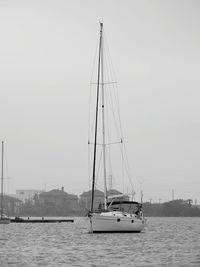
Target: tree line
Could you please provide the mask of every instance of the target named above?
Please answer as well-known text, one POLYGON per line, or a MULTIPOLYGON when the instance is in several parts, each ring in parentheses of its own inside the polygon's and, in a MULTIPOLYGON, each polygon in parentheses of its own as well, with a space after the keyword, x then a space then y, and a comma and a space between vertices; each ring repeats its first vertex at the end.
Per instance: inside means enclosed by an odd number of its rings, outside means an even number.
POLYGON ((192 205, 192 201, 190 199, 186 200, 179 199, 177 200, 173 200, 168 202, 160 203, 153 203, 147 202, 143 203, 143 208, 144 214, 145 216, 166 217, 195 217, 200 216, 200 207, 196 206, 197 205, 192 205))

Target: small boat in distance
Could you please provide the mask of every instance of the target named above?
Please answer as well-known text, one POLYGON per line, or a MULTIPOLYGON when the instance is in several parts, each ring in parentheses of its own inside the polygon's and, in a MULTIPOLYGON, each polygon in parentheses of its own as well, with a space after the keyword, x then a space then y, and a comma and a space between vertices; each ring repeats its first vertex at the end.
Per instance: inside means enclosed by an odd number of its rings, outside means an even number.
POLYGON ((0 224, 9 224, 10 222, 10 218, 6 215, 3 213, 3 208, 4 204, 3 199, 4 201, 3 188, 3 182, 4 178, 3 175, 4 177, 3 173, 4 175, 3 171, 4 159, 4 143, 2 140, 2 162, 1 177, 1 197, 0 201, 1 199, 0 214, 0 224))
MULTIPOLYGON (((94 126, 94 142, 88 143, 93 145, 92 184, 91 207, 88 216, 90 224, 89 228, 89 232, 94 233, 107 233, 120 232, 124 233, 131 232, 140 232, 144 229, 145 221, 142 211, 142 204, 135 201, 130 201, 129 195, 122 194, 114 196, 108 196, 107 183, 108 176, 107 171, 107 167, 110 163, 108 158, 106 158, 109 153, 110 156, 110 145, 117 143, 117 142, 110 142, 110 131, 107 129, 110 123, 110 119, 106 121, 105 115, 106 116, 108 112, 108 104, 112 105, 113 110, 113 102, 104 98, 110 94, 110 92, 106 91, 106 85, 114 82, 104 81, 104 69, 103 69, 106 59, 104 61, 103 44, 103 23, 100 22, 100 32, 99 43, 98 60, 97 81, 95 113, 94 126), (100 203, 98 210, 94 208, 94 194, 97 183, 97 172, 98 174, 100 164, 102 164, 102 168, 104 189, 104 203, 100 203), (97 162, 97 145, 102 146, 102 151, 99 162, 97 162), (101 115, 100 123, 99 120, 99 116, 101 115)), ((122 136, 119 137, 118 143, 123 144, 122 136)), ((115 164, 114 168, 120 167, 115 164)))

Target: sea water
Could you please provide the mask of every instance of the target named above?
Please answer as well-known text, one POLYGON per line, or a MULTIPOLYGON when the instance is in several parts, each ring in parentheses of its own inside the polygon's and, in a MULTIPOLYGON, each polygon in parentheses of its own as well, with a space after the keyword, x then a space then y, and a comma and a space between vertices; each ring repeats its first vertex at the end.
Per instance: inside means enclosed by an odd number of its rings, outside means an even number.
POLYGON ((145 229, 142 233, 96 234, 88 234, 85 221, 85 218, 74 218, 74 223, 36 223, 32 224, 16 223, 12 223, 8 225, 0 225, 0 267, 13 266, 27 267, 36 266, 137 266, 171 266, 200 266, 200 218, 178 218, 147 218, 147 225, 145 229))

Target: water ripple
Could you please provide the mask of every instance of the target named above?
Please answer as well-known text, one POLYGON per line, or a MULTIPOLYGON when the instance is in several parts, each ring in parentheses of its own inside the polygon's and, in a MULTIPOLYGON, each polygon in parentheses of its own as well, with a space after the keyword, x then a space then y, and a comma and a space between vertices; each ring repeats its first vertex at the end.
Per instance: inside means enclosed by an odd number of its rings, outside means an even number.
POLYGON ((0 225, 0 266, 5 267, 9 266, 18 267, 46 266, 50 267, 61 266, 121 266, 152 267, 167 267, 200 266, 200 235, 199 230, 200 218, 149 218, 147 228, 143 233, 137 234, 88 234, 85 227, 84 218, 75 218, 75 223, 43 224, 20 224, 0 225))

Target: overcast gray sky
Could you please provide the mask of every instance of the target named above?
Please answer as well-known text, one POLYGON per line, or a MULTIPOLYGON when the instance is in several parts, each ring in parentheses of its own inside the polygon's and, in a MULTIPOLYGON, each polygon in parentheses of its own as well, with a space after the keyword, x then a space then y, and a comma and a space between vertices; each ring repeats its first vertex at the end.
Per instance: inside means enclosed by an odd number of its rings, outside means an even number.
POLYGON ((200 200, 200 89, 200 1, 188 1, 164 1, 104 0, 98 1, 80 0, 12 1, 0 0, 0 139, 5 141, 6 167, 6 175, 10 179, 5 181, 6 193, 14 193, 16 189, 51 189, 63 186, 67 192, 79 194, 88 189, 88 161, 87 154, 89 86, 99 29, 99 20, 103 19, 110 52, 118 81, 121 115, 126 145, 134 183, 137 191, 141 182, 145 200, 152 198, 155 202, 161 197, 163 201, 170 199, 174 188, 175 198, 191 198, 200 200))

